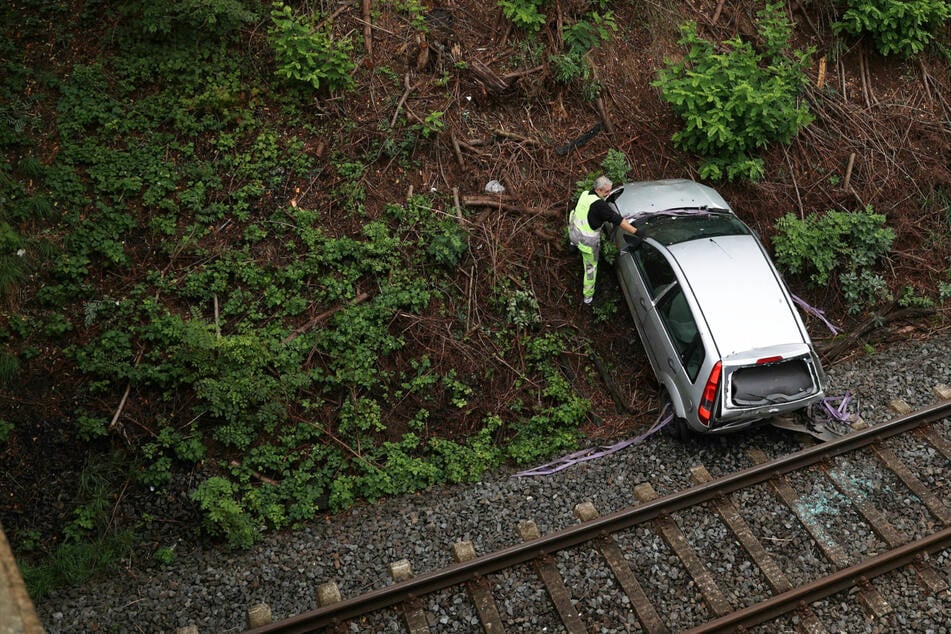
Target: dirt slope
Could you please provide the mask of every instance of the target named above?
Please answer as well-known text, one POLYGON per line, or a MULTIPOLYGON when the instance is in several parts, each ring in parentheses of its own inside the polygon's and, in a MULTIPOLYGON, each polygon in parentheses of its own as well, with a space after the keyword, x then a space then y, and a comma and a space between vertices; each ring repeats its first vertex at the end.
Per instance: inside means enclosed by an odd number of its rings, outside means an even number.
MULTIPOLYGON (((547 60, 558 47, 562 23, 589 4, 571 0, 550 1, 549 21, 530 44, 524 33, 515 32, 494 1, 446 0, 425 6, 426 31, 415 28, 408 13, 377 2, 366 16, 360 2, 333 5, 333 32, 361 40, 371 53, 362 60, 354 92, 313 100, 309 107, 317 130, 286 130, 287 135, 305 139, 308 151, 323 162, 320 180, 287 184, 273 202, 334 212, 330 192, 342 184, 334 162, 367 155, 369 148, 400 141, 393 132, 442 121, 445 125, 412 147, 411 159, 383 155, 360 176, 368 218, 382 217, 385 206, 416 192, 442 192, 443 211, 463 222, 469 233, 469 251, 454 280, 467 299, 458 314, 399 318, 409 354, 425 348, 438 371, 442 365, 475 376, 489 358, 502 369, 513 361, 498 356, 496 343, 480 329, 499 285, 531 290, 539 303, 542 329, 565 329, 578 335, 579 346, 560 359, 575 388, 593 403, 594 416, 586 432, 593 438, 619 438, 652 423, 656 407, 652 378, 609 266, 599 276, 598 302, 617 309, 592 318, 580 305, 580 261, 563 238, 564 214, 580 180, 598 171, 609 150, 620 150, 629 158, 631 180, 697 176, 696 159, 675 149, 670 138, 680 125, 651 83, 666 58, 679 56, 677 24, 693 19, 705 38, 721 41, 739 34, 756 42, 754 15, 761 3, 708 0, 667 3, 650 0, 611 3, 619 29, 610 42, 590 54, 601 89, 599 99, 584 99, 582 85, 557 83, 547 60), (487 194, 484 186, 493 179, 505 185, 503 196, 487 194), (451 322, 464 320, 467 338, 450 336, 451 322)), ((817 120, 787 147, 769 148, 763 181, 716 184, 727 200, 768 243, 775 221, 784 214, 858 209, 868 204, 885 214, 898 236, 884 272, 895 293, 910 285, 922 296, 934 296, 939 282, 947 282, 951 255, 951 73, 947 62, 927 56, 909 62, 881 58, 861 43, 841 45, 832 37, 825 3, 790 3, 798 47, 816 47, 810 84, 802 93, 817 120), (823 88, 818 85, 822 57, 827 62, 823 88)), ((22 505, 42 502, 45 512, 69 514, 57 480, 70 470, 42 463, 45 456, 60 455, 79 470, 83 456, 64 457, 70 448, 38 429, 6 452, 9 491, 18 501, 7 512, 23 517, 36 515, 22 505)), ((60 357, 35 361, 33 392, 6 396, 51 421, 72 406, 67 392, 56 388, 65 377, 60 357)), ((795 292, 826 312, 847 331, 861 328, 873 315, 846 315, 836 285, 817 290, 790 279, 795 292)), ((23 53, 35 67, 49 68, 95 58, 100 37, 76 38, 71 60, 48 59, 49 48, 33 43, 23 53)), ((493 384, 480 385, 471 408, 480 413, 496 411, 516 389, 517 373, 499 372, 493 384)), ((915 335, 932 326, 899 320, 869 335, 872 342, 915 335)), ((364 220, 337 215, 326 226, 340 235, 355 234, 364 220)), ((443 420, 446 435, 465 434, 481 416, 443 420)), ((265 38, 264 28, 248 31, 249 50, 265 38)), ((808 326, 819 341, 827 335, 817 321, 808 326)), ((129 403, 124 414, 132 416, 141 403, 129 403)))

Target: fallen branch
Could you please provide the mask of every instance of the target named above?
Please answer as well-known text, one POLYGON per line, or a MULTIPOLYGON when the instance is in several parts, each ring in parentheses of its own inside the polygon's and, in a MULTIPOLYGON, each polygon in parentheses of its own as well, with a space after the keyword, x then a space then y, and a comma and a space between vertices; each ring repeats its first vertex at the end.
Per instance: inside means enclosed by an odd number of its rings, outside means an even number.
POLYGON ((454 203, 454 207, 456 218, 461 227, 464 225, 464 221, 461 208, 460 202, 459 191, 457 187, 453 187, 452 191, 454 203))
MULTIPOLYGON (((264 475, 252 469, 249 469, 250 474, 256 479, 264 483, 274 486, 278 486, 280 482, 264 475)), ((236 460, 231 460, 230 464, 235 467, 241 467, 242 465, 236 460)))
POLYGON ((876 315, 872 317, 854 331, 837 340, 832 342, 827 346, 816 346, 820 353, 830 362, 835 361, 837 357, 849 350, 854 349, 857 341, 868 333, 889 323, 903 319, 909 319, 929 316, 935 314, 935 308, 908 308, 893 311, 882 315, 876 315))
POLYGON ((315 422, 303 420, 298 418, 297 420, 309 425, 328 437, 354 456, 357 459, 372 469, 382 470, 382 466, 365 458, 362 454, 350 445, 343 441, 330 431, 315 422))
POLYGON ((470 69, 482 85, 491 90, 499 93, 503 92, 509 88, 508 83, 491 70, 491 69, 478 59, 473 59, 468 62, 470 69))
POLYGON ((410 84, 410 74, 408 71, 404 76, 404 84, 405 90, 398 102, 390 124, 391 128, 395 126, 399 113, 401 109, 413 88, 410 84))
POLYGON ((492 133, 496 136, 530 144, 539 145, 543 145, 540 141, 515 133, 506 131, 498 128, 492 130, 492 133))
POLYGON ((450 131, 450 138, 454 153, 458 164, 460 168, 465 168, 464 162, 461 151, 460 145, 454 133, 455 132, 450 131))
MULTIPOLYGON (((118 424, 119 419, 129 397, 131 390, 131 381, 128 382, 123 395, 112 418, 108 427, 110 431, 115 429, 118 424)), ((137 355, 133 367, 137 368, 143 355, 144 350, 140 350, 137 355)))
POLYGON ((115 428, 117 424, 122 411, 126 403, 131 390, 131 383, 128 383, 126 387, 123 395, 109 425, 109 429, 111 430, 115 428))
POLYGON ((800 218, 804 220, 804 208, 793 166, 786 149, 784 146, 783 150, 792 181, 800 212, 800 218))
POLYGON ((363 30, 365 43, 366 55, 370 65, 372 68, 372 56, 373 58, 372 41, 371 6, 371 0, 363 0, 362 3, 363 30))
POLYGON ((597 107, 605 128, 611 138, 614 136, 614 128, 609 118, 605 107, 603 98, 599 95, 596 102, 597 107))
POLYGON ((605 384, 607 391, 614 402, 618 413, 627 412, 632 412, 632 408, 628 407, 624 400, 617 383, 602 359, 593 349, 588 349, 588 358, 594 363, 605 384))
POLYGON ((479 140, 468 142, 453 137, 454 141, 459 145, 461 149, 465 149, 470 153, 479 156, 483 156, 486 154, 475 146, 479 145, 485 145, 487 141, 479 140))
POLYGON ((342 4, 338 9, 322 20, 315 26, 314 30, 318 30, 322 28, 325 24, 334 20, 338 16, 349 8, 349 4, 342 4))
MULTIPOLYGON (((285 344, 293 341, 296 337, 317 325, 345 307, 345 305, 338 305, 318 315, 305 324, 296 329, 283 340, 285 344)), ((366 301, 369 297, 369 293, 361 293, 350 302, 349 306, 354 306, 366 301)))
POLYGON ((877 103, 872 93, 872 89, 867 69, 867 63, 864 48, 860 48, 859 52, 860 72, 862 89, 864 98, 867 108, 871 108, 872 103, 873 101, 877 103))
POLYGON ((535 67, 514 72, 505 74, 501 79, 507 82, 511 80, 515 79, 535 73, 545 69, 545 65, 540 65, 535 67))
POLYGON ((850 188, 850 182, 856 156, 856 152, 852 152, 848 160, 845 176, 843 180, 843 187, 847 192, 850 188))
POLYGON ((524 214, 558 217, 557 211, 526 208, 516 203, 505 201, 501 197, 481 196, 463 196, 462 202, 465 206, 474 207, 488 207, 513 211, 524 214))

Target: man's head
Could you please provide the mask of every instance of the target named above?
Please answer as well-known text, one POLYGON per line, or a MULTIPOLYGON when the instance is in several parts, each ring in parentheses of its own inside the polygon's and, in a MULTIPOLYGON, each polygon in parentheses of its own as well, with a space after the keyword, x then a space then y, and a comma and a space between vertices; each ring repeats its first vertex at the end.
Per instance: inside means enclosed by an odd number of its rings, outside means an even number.
POLYGON ((593 188, 595 193, 600 197, 603 198, 611 191, 613 184, 606 176, 600 176, 595 179, 593 188))

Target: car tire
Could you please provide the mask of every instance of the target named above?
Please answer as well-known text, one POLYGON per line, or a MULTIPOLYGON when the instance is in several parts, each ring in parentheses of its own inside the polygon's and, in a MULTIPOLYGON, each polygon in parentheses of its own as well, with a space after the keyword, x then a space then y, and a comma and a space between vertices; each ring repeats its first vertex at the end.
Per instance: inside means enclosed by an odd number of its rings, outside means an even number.
POLYGON ((661 399, 661 418, 665 417, 669 415, 673 415, 673 417, 662 429, 665 435, 669 436, 679 441, 686 441, 689 437, 691 433, 684 418, 676 416, 670 396, 666 391, 663 391, 661 399))

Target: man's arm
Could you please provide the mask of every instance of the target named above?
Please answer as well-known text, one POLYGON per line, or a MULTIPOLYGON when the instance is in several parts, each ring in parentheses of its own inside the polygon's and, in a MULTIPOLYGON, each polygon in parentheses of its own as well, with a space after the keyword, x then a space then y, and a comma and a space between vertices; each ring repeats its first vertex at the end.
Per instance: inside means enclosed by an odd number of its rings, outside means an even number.
POLYGON ((637 229, 626 220, 626 219, 622 218, 618 226, 623 230, 628 233, 632 235, 637 234, 637 229))

